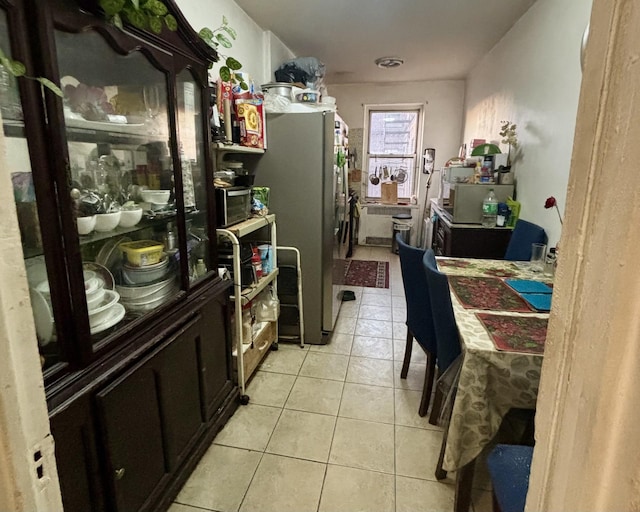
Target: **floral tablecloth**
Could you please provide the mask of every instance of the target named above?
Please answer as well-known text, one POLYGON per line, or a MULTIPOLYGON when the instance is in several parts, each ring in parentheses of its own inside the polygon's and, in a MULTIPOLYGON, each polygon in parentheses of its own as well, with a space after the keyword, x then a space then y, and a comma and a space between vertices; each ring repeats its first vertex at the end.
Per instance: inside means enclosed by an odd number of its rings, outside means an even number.
MULTIPOLYGON (((452 303, 461 338, 464 354, 459 383, 449 428, 443 466, 446 471, 457 470, 475 459, 496 434, 505 415, 512 408, 535 409, 543 356, 539 354, 499 351, 495 347, 488 332, 476 315, 481 310, 465 309, 452 292, 452 303)), ((492 260, 438 258, 439 270, 448 275, 484 277, 495 276, 509 278, 538 280, 550 283, 553 278, 540 273, 532 272, 527 263, 492 260)), ((523 313, 495 311, 503 315, 526 316, 548 318, 548 314, 532 313, 523 313)))

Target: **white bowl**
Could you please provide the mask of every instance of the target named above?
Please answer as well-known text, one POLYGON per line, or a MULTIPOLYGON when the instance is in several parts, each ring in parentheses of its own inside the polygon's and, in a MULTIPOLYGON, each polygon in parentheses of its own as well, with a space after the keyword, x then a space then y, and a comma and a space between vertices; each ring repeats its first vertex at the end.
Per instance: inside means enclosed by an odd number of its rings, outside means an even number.
POLYGON ((120 228, 121 227, 127 228, 135 226, 141 220, 143 211, 141 207, 137 209, 123 210, 122 209, 119 224, 120 228))
POLYGON ((167 204, 169 200, 171 190, 144 190, 140 192, 142 198, 144 202, 150 203, 161 204, 167 204))
POLYGON ((83 217, 79 217, 76 219, 77 223, 77 230, 80 235, 86 235, 90 233, 95 228, 96 222, 96 214, 91 216, 83 217))
POLYGON ((117 292, 110 290, 105 290, 105 292, 102 300, 96 308, 88 311, 89 317, 90 327, 93 327, 103 322, 110 314, 110 309, 119 301, 119 295, 117 292))
POLYGON ((96 217, 95 230, 99 232, 107 232, 111 231, 117 227, 119 223, 121 215, 121 211, 103 214, 97 214, 96 217))
POLYGON ((100 286, 92 292, 86 294, 86 299, 88 310, 92 311, 98 308, 102 302, 106 293, 106 290, 100 286))

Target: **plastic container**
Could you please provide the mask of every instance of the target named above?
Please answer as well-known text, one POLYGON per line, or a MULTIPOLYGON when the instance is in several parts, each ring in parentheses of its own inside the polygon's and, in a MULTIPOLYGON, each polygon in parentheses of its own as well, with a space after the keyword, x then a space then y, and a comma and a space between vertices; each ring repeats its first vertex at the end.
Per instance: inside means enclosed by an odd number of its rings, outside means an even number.
POLYGON ((483 201, 482 210, 482 227, 496 227, 497 220, 498 204, 493 188, 490 188, 489 192, 483 201))
POLYGON ((132 266, 136 266, 140 267, 148 265, 153 265, 159 263, 161 260, 163 255, 164 245, 154 240, 140 240, 120 244, 119 246, 126 257, 128 264, 132 266))
POLYGON ((263 244, 258 246, 259 251, 262 264, 262 275, 268 275, 272 270, 272 252, 271 245, 267 244, 263 244))
POLYGON ((260 256, 260 253, 257 247, 252 248, 253 253, 251 259, 252 266, 254 267, 256 277, 259 281, 263 274, 262 265, 262 260, 260 256))

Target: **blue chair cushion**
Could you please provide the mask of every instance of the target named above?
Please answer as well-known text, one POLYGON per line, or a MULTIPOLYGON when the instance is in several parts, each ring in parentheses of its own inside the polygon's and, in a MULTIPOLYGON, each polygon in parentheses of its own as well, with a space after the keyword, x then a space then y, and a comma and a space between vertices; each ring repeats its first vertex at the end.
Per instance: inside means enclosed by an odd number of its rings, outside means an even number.
POLYGON ((547 237, 543 228, 537 225, 527 221, 519 219, 516 224, 506 250, 504 259, 514 261, 529 261, 531 257, 531 247, 533 243, 546 243, 547 237))
POLYGON ((494 494, 497 502, 500 507, 501 512, 523 512, 525 508, 526 497, 528 489, 533 447, 520 445, 508 445, 498 444, 487 457, 487 464, 491 479, 494 494))

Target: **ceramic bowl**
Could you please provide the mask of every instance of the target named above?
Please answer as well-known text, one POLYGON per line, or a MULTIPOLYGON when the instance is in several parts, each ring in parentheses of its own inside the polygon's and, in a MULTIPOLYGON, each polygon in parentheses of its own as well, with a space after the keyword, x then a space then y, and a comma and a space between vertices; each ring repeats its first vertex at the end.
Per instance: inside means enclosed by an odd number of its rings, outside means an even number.
POLYGON ((107 291, 101 286, 100 286, 91 292, 86 294, 86 299, 88 311, 92 311, 96 309, 102 302, 107 291))
POLYGON ((122 209, 119 224, 120 228, 121 227, 127 228, 132 227, 139 223, 142 217, 143 208, 123 210, 122 209))
POLYGON ((96 214, 91 216, 83 217, 79 217, 76 219, 78 232, 81 235, 86 235, 92 232, 96 225, 97 218, 96 214))
POLYGON ((119 295, 117 292, 110 290, 105 290, 102 300, 94 309, 89 309, 89 319, 90 327, 93 327, 103 322, 110 314, 110 309, 119 301, 119 295))
POLYGON ((169 200, 171 190, 144 190, 140 192, 142 198, 144 202, 150 203, 161 204, 167 204, 169 200))
POLYGON ((99 232, 107 232, 111 231, 117 227, 120 221, 121 215, 121 210, 113 213, 97 214, 96 217, 95 230, 99 232))

